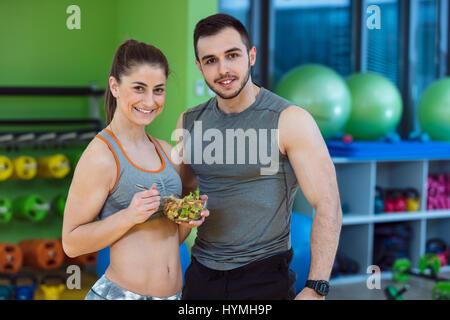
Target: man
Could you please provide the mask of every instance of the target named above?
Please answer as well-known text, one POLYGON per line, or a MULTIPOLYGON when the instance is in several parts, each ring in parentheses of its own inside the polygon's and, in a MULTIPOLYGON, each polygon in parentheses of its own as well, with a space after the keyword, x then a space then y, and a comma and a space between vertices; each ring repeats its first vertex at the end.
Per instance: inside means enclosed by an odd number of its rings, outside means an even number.
MULTIPOLYGON (((328 283, 338 244, 342 218, 335 170, 324 141, 314 120, 308 112, 265 89, 254 84, 251 78, 251 67, 255 64, 256 50, 251 44, 246 28, 232 16, 217 14, 198 21, 194 34, 195 61, 207 84, 217 95, 205 103, 184 112, 178 120, 177 129, 183 131, 182 145, 183 162, 181 171, 184 194, 199 187, 201 193, 208 194, 208 208, 211 214, 198 229, 197 237, 191 251, 192 261, 185 274, 184 299, 324 299, 328 289, 328 283), (290 224, 293 201, 299 185, 306 198, 316 211, 311 229, 311 263, 307 286, 296 297, 294 288, 295 274, 288 268, 294 254, 290 244, 290 224)), ((191 228, 181 225, 181 239, 187 237, 191 228)))

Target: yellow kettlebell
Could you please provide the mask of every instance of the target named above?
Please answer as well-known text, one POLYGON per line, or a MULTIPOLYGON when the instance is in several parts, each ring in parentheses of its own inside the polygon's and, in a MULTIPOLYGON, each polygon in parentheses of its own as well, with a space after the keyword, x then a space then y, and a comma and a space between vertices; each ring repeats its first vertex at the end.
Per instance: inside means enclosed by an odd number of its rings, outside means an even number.
POLYGON ((13 164, 9 158, 5 156, 0 156, 0 181, 2 181, 6 180, 12 176, 13 172, 13 164))
POLYGON ((66 156, 62 154, 55 154, 55 155, 44 157, 38 159, 38 177, 43 178, 63 178, 68 175, 71 169, 70 162, 66 156))
POLYGON ((42 278, 41 282, 40 287, 44 295, 44 300, 60 300, 61 294, 65 291, 66 287, 65 281, 64 277, 63 277, 59 275, 47 275, 42 278), (58 284, 47 284, 48 279, 54 279, 61 283, 58 284))
POLYGON ((36 175, 37 173, 37 169, 38 165, 36 159, 32 157, 24 155, 13 159, 12 161, 14 169, 13 172, 12 178, 16 179, 27 180, 33 179, 36 175))
POLYGON ((40 285, 40 287, 44 295, 44 300, 59 300, 61 296, 61 294, 65 291, 66 287, 64 284, 61 284, 56 286, 40 285))
POLYGON ((405 191, 405 192, 407 200, 406 201, 406 210, 409 211, 418 211, 420 208, 420 203, 419 194, 417 190, 412 188, 410 188, 405 191))

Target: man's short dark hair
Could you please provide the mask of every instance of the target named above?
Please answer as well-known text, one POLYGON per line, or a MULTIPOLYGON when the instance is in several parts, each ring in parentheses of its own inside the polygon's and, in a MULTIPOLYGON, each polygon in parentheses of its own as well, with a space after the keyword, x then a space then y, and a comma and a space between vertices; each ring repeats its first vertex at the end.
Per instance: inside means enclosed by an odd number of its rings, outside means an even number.
POLYGON ((194 43, 195 55, 198 62, 199 60, 197 46, 198 40, 202 37, 216 35, 224 29, 229 27, 235 29, 239 33, 244 44, 249 52, 252 46, 250 38, 246 29, 244 25, 237 19, 229 15, 219 13, 207 17, 199 21, 196 25, 194 32, 194 43))

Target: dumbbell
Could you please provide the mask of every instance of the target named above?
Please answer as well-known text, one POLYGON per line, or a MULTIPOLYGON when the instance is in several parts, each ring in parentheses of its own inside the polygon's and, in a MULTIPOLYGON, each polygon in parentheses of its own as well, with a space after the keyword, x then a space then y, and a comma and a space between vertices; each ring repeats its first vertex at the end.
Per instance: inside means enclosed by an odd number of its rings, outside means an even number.
POLYGON ((55 178, 59 179, 63 178, 68 175, 71 169, 70 161, 65 155, 61 154, 58 154, 50 156, 44 157, 38 159, 38 171, 37 176, 41 178, 55 178))
POLYGON ((38 164, 35 158, 25 155, 13 159, 12 161, 13 165, 13 171, 12 178, 14 179, 29 180, 35 178, 37 173, 38 164))
POLYGON ((402 258, 395 260, 395 261, 392 266, 392 270, 393 280, 397 283, 406 283, 410 280, 411 274, 411 269, 412 265, 410 260, 406 258, 402 258))
POLYGON ((441 281, 436 283, 432 290, 432 299, 435 300, 450 300, 450 281, 441 281))
POLYGON ((419 270, 422 275, 424 275, 426 270, 430 270, 432 279, 433 278, 437 278, 438 275, 440 270, 441 264, 441 262, 437 254, 431 253, 427 253, 419 259, 419 270))
POLYGON ((65 206, 67 198, 67 195, 65 194, 60 194, 55 197, 52 202, 52 208, 53 210, 58 216, 63 217, 64 213, 65 206))
POLYGON ((404 300, 403 296, 402 296, 409 288, 408 284, 401 289, 399 291, 395 286, 391 285, 387 287, 386 287, 385 291, 386 297, 387 295, 388 300, 404 300))
POLYGON ((44 300, 59 300, 61 296, 61 294, 65 291, 66 287, 66 280, 63 276, 59 275, 45 275, 41 280, 40 288, 42 291, 44 295, 44 300), (52 284, 48 283, 51 278, 51 280, 55 280, 59 283, 57 284, 52 284))
POLYGON ((46 216, 50 208, 49 203, 45 199, 38 195, 34 194, 18 198, 13 201, 13 212, 15 217, 28 220, 34 222, 38 222, 43 220, 46 216))
POLYGON ((450 202, 448 189, 450 188, 450 182, 447 174, 440 174, 438 175, 430 175, 427 180, 428 185, 427 202, 427 210, 446 209, 450 208, 450 202))
POLYGON ((0 243, 0 273, 14 274, 18 272, 22 266, 23 260, 23 254, 21 248, 17 244, 9 243, 0 243))
POLYGON ((23 253, 23 265, 43 270, 55 269, 59 267, 63 264, 65 257, 62 245, 61 239, 29 239, 27 240, 23 240, 18 243, 23 253))
POLYGON ((2 197, 0 197, 0 224, 3 224, 8 223, 11 219, 13 215, 12 208, 12 204, 10 200, 6 198, 2 197))
POLYGON ((0 156, 0 181, 3 181, 8 179, 12 176, 13 172, 13 164, 11 160, 8 157, 4 156, 0 156))

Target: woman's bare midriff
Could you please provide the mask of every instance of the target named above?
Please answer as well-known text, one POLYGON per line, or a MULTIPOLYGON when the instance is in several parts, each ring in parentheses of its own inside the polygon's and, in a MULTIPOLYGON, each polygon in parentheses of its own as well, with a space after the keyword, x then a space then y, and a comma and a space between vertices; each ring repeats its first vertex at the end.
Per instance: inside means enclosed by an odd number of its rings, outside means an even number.
POLYGON ((110 247, 110 265, 104 274, 108 279, 117 285, 127 290, 144 296, 163 297, 168 297, 172 296, 180 291, 182 287, 182 275, 179 250, 179 246, 178 225, 164 217, 143 223, 134 227, 119 240, 110 247))

